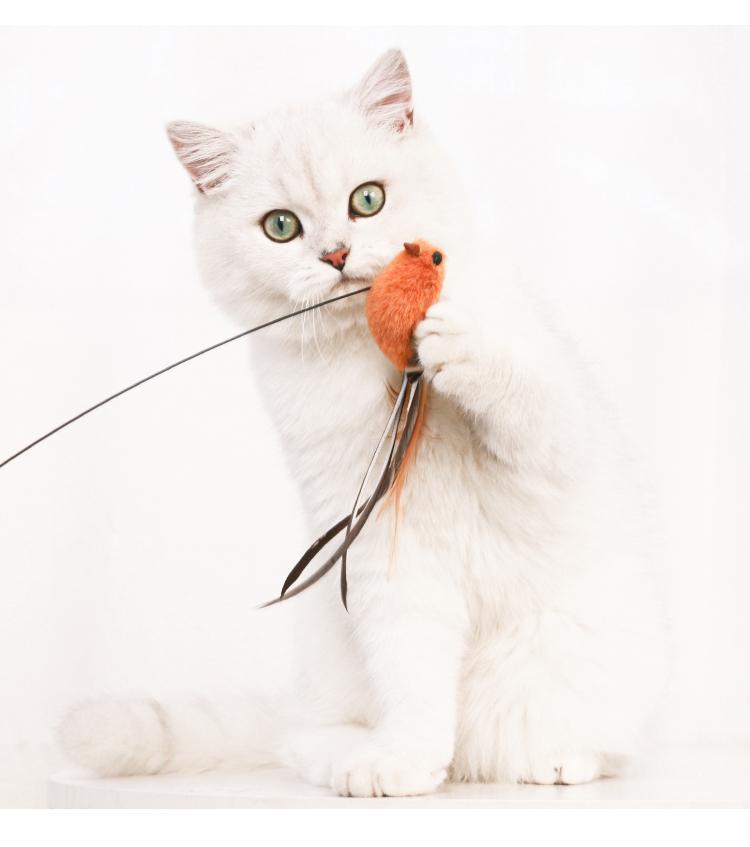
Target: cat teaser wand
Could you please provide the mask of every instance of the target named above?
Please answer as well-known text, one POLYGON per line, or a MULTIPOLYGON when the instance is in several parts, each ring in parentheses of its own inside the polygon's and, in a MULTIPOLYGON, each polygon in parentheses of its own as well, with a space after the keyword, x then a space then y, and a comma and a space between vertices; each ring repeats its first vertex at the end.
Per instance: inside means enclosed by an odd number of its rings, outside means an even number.
POLYGON ((297 310, 244 331, 183 358, 123 388, 67 420, 0 462, 0 469, 57 433, 99 408, 145 383, 181 365, 238 339, 328 304, 369 291, 366 307, 368 323, 374 338, 384 353, 403 372, 401 386, 396 396, 393 409, 363 479, 351 512, 315 541, 289 573, 278 598, 263 605, 269 606, 300 593, 316 582, 341 560, 341 596, 345 607, 347 594, 346 553, 361 531, 375 506, 389 490, 393 490, 398 498, 408 464, 413 455, 421 428, 425 395, 421 369, 412 347, 412 333, 440 292, 444 273, 443 255, 425 242, 404 243, 404 249, 370 285, 297 310), (291 590, 309 563, 345 528, 346 533, 338 548, 314 574, 291 590), (382 466, 371 494, 360 504, 366 485, 379 461, 382 466))
POLYGON ((371 286, 367 286, 346 294, 339 295, 316 304, 308 306, 276 318, 207 347, 169 365, 139 380, 102 400, 59 425, 27 445, 1 462, 0 468, 8 464, 39 444, 85 416, 115 399, 157 377, 196 358, 241 338, 291 318, 343 299, 368 291, 371 286))

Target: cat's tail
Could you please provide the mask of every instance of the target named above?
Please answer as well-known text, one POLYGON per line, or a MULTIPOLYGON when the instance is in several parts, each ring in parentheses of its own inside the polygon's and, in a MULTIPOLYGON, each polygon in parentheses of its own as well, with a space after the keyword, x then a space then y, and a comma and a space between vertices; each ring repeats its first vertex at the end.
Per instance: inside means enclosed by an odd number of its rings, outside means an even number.
POLYGON ((81 703, 66 714, 59 727, 59 741, 69 760, 102 776, 117 776, 171 772, 194 772, 232 763, 257 766, 275 761, 279 722, 270 705, 259 698, 244 698, 225 704, 198 699, 172 702, 153 699, 116 700, 108 699, 81 703))

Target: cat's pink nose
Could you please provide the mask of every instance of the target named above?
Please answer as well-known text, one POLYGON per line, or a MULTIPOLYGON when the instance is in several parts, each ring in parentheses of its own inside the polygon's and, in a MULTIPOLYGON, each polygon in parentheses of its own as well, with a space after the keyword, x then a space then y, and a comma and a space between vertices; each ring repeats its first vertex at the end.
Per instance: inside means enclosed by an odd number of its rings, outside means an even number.
POLYGON ((331 252, 325 253, 320 257, 322 261, 331 265, 338 270, 342 271, 350 251, 348 247, 342 247, 331 252))

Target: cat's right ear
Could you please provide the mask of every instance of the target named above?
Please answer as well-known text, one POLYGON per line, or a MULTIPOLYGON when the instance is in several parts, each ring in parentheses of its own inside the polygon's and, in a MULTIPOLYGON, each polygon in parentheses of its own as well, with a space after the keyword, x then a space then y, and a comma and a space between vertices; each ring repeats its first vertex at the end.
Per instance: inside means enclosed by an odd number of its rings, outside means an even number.
POLYGON ((412 87, 410 73, 403 53, 397 49, 392 49, 380 56, 354 90, 355 97, 366 116, 375 124, 387 127, 398 132, 402 132, 413 124, 412 87))
POLYGON ((232 163, 236 148, 230 134, 201 124, 184 121, 174 121, 167 125, 167 134, 179 159, 188 172, 199 192, 207 194, 226 184, 230 177, 232 163))

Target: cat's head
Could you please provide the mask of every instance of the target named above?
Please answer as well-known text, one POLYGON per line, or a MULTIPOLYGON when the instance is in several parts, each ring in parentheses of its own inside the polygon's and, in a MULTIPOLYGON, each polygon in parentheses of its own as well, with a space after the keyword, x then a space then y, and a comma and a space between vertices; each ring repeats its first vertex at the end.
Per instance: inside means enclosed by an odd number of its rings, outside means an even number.
MULTIPOLYGON (((440 154, 424 128, 414 120, 410 74, 401 51, 391 50, 380 58, 356 87, 339 96, 268 115, 241 129, 224 131, 184 121, 168 125, 169 138, 196 186, 196 231, 199 265, 205 281, 220 303, 245 325, 367 285, 402 248, 404 242, 425 238, 450 250, 451 221, 454 215, 453 181, 440 154)), ((339 329, 363 321, 364 303, 358 296, 335 304, 339 329)), ((296 332, 305 331, 301 321, 296 332)))

